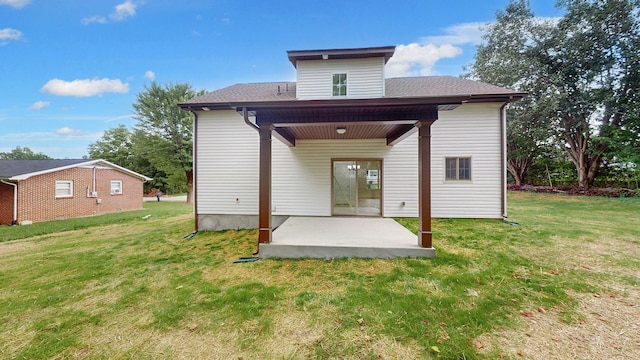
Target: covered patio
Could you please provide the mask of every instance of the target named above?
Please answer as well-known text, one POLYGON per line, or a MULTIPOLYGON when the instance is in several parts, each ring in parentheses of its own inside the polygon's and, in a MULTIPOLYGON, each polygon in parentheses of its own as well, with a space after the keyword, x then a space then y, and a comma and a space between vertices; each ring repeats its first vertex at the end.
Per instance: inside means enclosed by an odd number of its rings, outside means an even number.
MULTIPOLYGON (((419 228, 417 234, 411 234, 411 240, 404 235, 399 236, 403 245, 391 246, 407 256, 435 256, 435 250, 432 245, 431 218, 431 126, 438 118, 438 111, 452 110, 461 104, 462 98, 432 99, 430 103, 422 99, 386 99, 329 100, 321 102, 262 104, 258 106, 243 106, 241 110, 246 123, 257 130, 260 138, 259 175, 259 210, 258 217, 259 233, 258 237, 260 257, 293 257, 293 238, 302 243, 307 240, 308 253, 318 257, 327 257, 345 250, 345 245, 331 242, 342 239, 354 244, 349 251, 358 257, 385 257, 380 249, 385 248, 389 251, 388 243, 381 239, 374 241, 367 240, 376 237, 375 225, 370 228, 357 223, 368 219, 351 218, 342 220, 317 218, 318 223, 326 223, 325 227, 318 226, 316 222, 309 222, 305 225, 318 230, 314 232, 305 231, 310 240, 298 235, 289 234, 288 227, 304 230, 303 226, 295 225, 299 220, 293 219, 290 225, 282 224, 281 245, 274 245, 272 214, 272 136, 290 147, 295 147, 297 139, 358 139, 385 138, 387 145, 392 146, 405 139, 414 131, 418 131, 418 188, 419 228), (351 238, 339 234, 346 229, 353 229, 351 238), (332 226, 331 221, 343 221, 343 226, 332 226), (255 125, 249 119, 249 115, 255 116, 255 125), (322 235, 323 246, 319 241, 318 235, 322 235), (414 252, 405 250, 416 248, 414 252), (328 232, 335 232, 336 237, 328 232), (367 256, 356 254, 372 254, 367 256)), ((387 219, 369 219, 373 225, 383 224, 387 219)), ((392 236, 385 241, 397 241, 392 236)), ((388 225, 379 229, 392 228, 388 225)), ((386 230, 378 234, 386 234, 386 230)))
POLYGON ((273 231, 271 243, 260 243, 260 258, 342 258, 346 257, 369 258, 423 257, 435 257, 435 248, 427 248, 419 246, 416 235, 391 218, 367 217, 291 217, 273 231))

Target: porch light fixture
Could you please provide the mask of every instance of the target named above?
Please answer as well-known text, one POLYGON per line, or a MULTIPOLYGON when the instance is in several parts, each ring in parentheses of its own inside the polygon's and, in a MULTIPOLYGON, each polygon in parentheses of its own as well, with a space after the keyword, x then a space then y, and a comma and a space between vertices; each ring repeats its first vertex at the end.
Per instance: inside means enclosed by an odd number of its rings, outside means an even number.
POLYGON ((336 127, 336 131, 339 135, 343 135, 346 131, 346 127, 338 127, 337 129, 336 127))
POLYGON ((205 106, 206 107, 202 107, 202 110, 206 111, 210 111, 210 108, 205 106))

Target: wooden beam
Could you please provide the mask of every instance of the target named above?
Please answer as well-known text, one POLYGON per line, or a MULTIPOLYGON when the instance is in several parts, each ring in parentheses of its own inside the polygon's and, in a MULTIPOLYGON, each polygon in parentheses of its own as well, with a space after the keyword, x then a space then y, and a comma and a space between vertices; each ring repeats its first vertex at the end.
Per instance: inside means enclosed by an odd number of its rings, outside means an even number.
POLYGON ((431 127, 433 120, 418 121, 415 125, 418 129, 418 145, 419 179, 419 221, 418 238, 419 246, 426 248, 432 248, 431 217, 431 152, 430 148, 431 144, 431 127))
POLYGON ((275 137, 289 147, 295 147, 296 138, 285 128, 275 128, 275 132, 273 133, 274 137, 275 137))
POLYGON ((388 146, 393 146, 410 136, 416 128, 414 124, 410 125, 404 125, 400 126, 398 130, 388 136, 386 140, 388 146))
POLYGON ((272 171, 271 167, 272 163, 272 134, 273 126, 269 124, 264 124, 259 127, 260 144, 259 149, 259 214, 258 218, 259 224, 259 235, 258 239, 259 243, 270 243, 272 238, 271 205, 271 183, 272 171))
POLYGON ((438 107, 434 105, 423 105, 421 106, 394 108, 396 107, 385 107, 323 108, 278 109, 268 110, 270 109, 256 110, 256 122, 258 125, 263 124, 272 124, 276 126, 293 126, 297 124, 323 124, 364 122, 362 123, 390 122, 397 123, 404 120, 407 123, 413 124, 424 119, 430 119, 437 118, 438 107))

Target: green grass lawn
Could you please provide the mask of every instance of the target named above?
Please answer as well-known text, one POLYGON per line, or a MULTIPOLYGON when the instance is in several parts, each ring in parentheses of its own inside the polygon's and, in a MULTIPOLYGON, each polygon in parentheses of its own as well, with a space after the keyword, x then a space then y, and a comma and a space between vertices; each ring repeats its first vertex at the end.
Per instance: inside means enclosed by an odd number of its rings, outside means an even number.
MULTIPOLYGON (((256 230, 201 232, 191 238, 183 238, 194 230, 190 206, 171 202, 149 202, 142 211, 14 227, 0 227, 0 346, 0 358, 17 359, 75 358, 90 359, 158 358, 265 359, 404 359, 543 358, 544 349, 517 342, 521 334, 546 340, 542 325, 549 323, 577 333, 589 322, 593 314, 584 308, 588 301, 605 299, 598 311, 604 312, 612 301, 638 303, 640 279, 640 201, 633 199, 584 198, 524 193, 509 193, 509 220, 519 223, 518 227, 494 220, 434 219, 433 230, 436 259, 267 260, 236 265, 233 261, 256 250, 256 230)), ((619 335, 617 347, 594 350, 582 358, 612 357, 630 355, 624 336, 631 336, 632 351, 636 334, 619 335)), ((554 354, 571 358, 572 353, 562 354, 563 338, 558 338, 554 354)), ((416 219, 400 219, 407 228, 417 230, 416 219)), ((622 326, 633 320, 618 316, 622 326)))

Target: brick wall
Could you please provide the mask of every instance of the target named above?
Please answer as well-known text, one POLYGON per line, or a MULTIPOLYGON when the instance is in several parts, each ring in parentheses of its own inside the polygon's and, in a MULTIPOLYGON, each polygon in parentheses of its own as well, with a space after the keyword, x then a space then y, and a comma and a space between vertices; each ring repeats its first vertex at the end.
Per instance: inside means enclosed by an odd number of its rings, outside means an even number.
POLYGON ((18 222, 28 221, 37 222, 103 214, 122 211, 143 209, 143 181, 114 169, 96 168, 96 187, 97 197, 88 197, 87 194, 93 192, 93 168, 73 168, 32 177, 19 182, 18 201, 18 222), (73 180, 73 197, 56 198, 55 189, 57 180, 73 180), (111 187, 111 180, 122 180, 122 194, 110 194, 111 187), (97 200, 101 199, 100 205, 97 200))
POLYGON ((13 219, 13 187, 4 183, 0 183, 0 225, 10 225, 13 219))

